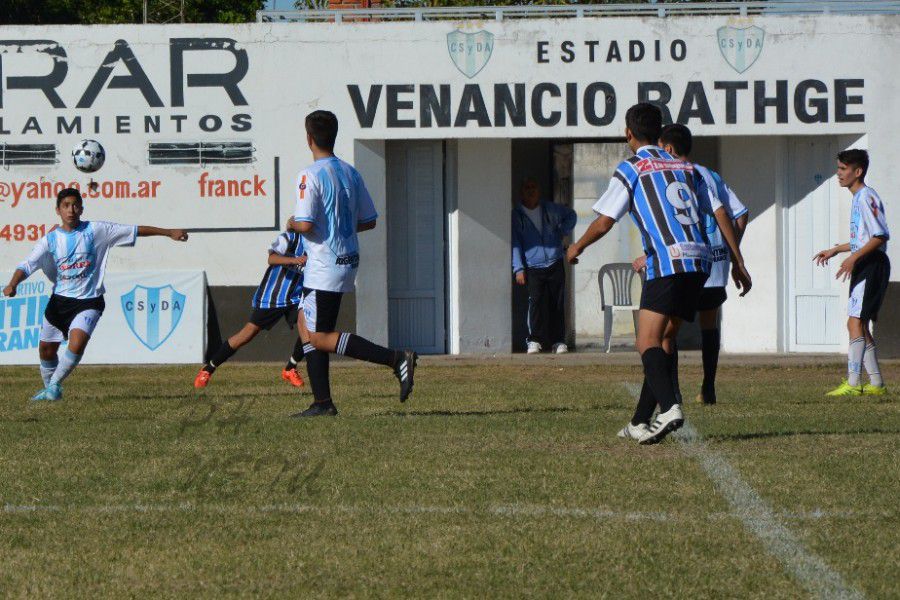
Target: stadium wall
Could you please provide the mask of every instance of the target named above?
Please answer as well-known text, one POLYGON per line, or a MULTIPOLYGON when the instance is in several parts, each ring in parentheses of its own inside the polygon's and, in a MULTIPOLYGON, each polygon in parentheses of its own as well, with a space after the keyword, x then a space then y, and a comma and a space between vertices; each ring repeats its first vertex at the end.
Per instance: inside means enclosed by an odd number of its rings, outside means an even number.
MULTIPOLYGON (((87 201, 86 218, 193 228, 192 240, 183 246, 152 239, 112 253, 109 270, 205 270, 220 328, 227 331, 246 318, 250 293, 264 271, 267 248, 293 209, 296 173, 309 162, 302 117, 315 108, 333 109, 342 121, 337 154, 356 164, 367 178, 382 217, 378 229, 364 235, 358 289, 346 324, 383 343, 409 314, 393 305, 386 204, 388 140, 438 140, 444 142, 444 287, 431 312, 443 332, 442 347, 447 352, 508 352, 512 346, 508 213, 511 200, 512 139, 588 140, 620 138, 627 106, 641 99, 656 101, 701 136, 717 139, 720 169, 753 212, 745 249, 756 286, 749 298, 726 305, 723 327, 726 350, 767 352, 793 349, 792 269, 784 240, 785 209, 793 202, 814 202, 820 187, 834 186, 830 171, 819 175, 809 194, 790 199, 784 160, 797 136, 834 138, 836 145, 865 143, 874 158, 868 181, 884 196, 891 228, 900 231, 900 214, 890 193, 900 187, 895 136, 898 126, 893 58, 900 53, 900 16, 813 16, 544 19, 468 22, 47 27, 0 27, 0 142, 6 153, 0 153, 0 270, 12 270, 54 218, 52 199, 59 184, 77 183, 86 189, 91 178, 75 171, 67 152, 79 139, 97 138, 108 150, 107 165, 93 177, 100 185, 87 201), (51 144, 55 163, 30 165, 9 160, 21 145, 51 144)), ((240 357, 259 359, 269 344, 253 344, 240 357)), ((897 339, 894 321, 885 318, 881 331, 897 339)), ((840 195, 840 220, 845 221, 850 198, 840 195)), ((823 304, 822 314, 843 321, 842 316, 823 304)), ((34 163, 47 155, 25 148, 34 163)), ((890 255, 898 265, 897 245, 891 243, 890 255)))

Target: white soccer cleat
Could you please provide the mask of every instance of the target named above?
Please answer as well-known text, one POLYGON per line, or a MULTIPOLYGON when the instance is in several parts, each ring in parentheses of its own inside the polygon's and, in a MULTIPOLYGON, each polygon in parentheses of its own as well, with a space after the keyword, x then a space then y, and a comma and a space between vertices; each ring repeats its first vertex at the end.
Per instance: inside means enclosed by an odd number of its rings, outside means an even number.
POLYGON ((684 419, 680 404, 674 404, 667 412, 658 414, 647 431, 646 435, 639 440, 639 443, 643 445, 655 444, 661 441, 670 433, 675 431, 682 427, 684 419))
POLYGON ((552 347, 552 351, 556 354, 564 354, 569 352, 568 346, 564 343, 557 343, 552 347))
POLYGON ((637 425, 633 425, 630 422, 618 432, 617 437, 624 439, 639 441, 649 432, 648 426, 644 423, 640 423, 637 425))
POLYGON ((531 341, 527 343, 527 354, 537 354, 541 352, 542 348, 541 344, 535 341, 531 341))

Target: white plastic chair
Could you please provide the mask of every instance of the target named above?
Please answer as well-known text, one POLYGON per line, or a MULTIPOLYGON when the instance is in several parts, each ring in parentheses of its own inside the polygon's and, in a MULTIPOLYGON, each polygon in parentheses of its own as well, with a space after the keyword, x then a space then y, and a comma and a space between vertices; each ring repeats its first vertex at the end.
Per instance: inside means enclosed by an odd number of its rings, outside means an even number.
MULTIPOLYGON (((611 342, 614 311, 631 311, 633 315, 639 307, 633 303, 631 290, 633 279, 637 274, 630 263, 610 263, 601 267, 598 277, 601 299, 601 305, 604 315, 604 343, 607 354, 611 349, 611 342), (604 289, 604 278, 609 280, 611 288, 611 294, 608 298, 604 289)), ((633 317, 635 321, 635 332, 637 328, 636 317, 633 317)))

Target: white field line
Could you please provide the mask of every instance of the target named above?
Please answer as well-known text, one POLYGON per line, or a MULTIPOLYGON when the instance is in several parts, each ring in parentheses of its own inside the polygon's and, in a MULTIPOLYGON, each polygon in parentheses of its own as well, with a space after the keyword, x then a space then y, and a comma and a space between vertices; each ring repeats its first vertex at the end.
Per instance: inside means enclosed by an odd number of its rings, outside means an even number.
MULTIPOLYGON (((738 470, 731 465, 728 460, 710 447, 700 434, 688 421, 674 437, 684 452, 697 461, 729 504, 733 515, 740 519, 744 526, 760 540, 767 552, 777 558, 788 572, 793 575, 806 590, 817 597, 825 599, 864 599, 861 591, 844 581, 841 575, 823 560, 808 550, 800 539, 786 527, 770 506, 741 476, 738 470)), ((640 387, 633 383, 623 384, 636 400, 640 394, 640 387)))
MULTIPOLYGON (((655 521, 662 522, 707 520, 720 521, 733 518, 733 513, 722 512, 699 515, 686 513, 664 512, 620 511, 602 508, 584 508, 526 504, 498 505, 479 508, 460 506, 437 506, 417 505, 392 507, 381 505, 323 505, 288 503, 284 504, 249 505, 184 502, 168 504, 149 504, 135 503, 92 505, 32 504, 6 504, 0 507, 0 514, 11 515, 26 515, 42 513, 122 514, 173 513, 253 514, 262 513, 307 514, 326 515, 330 514, 397 515, 425 515, 429 514, 532 519, 536 518, 579 519, 628 522, 639 521, 655 521)), ((884 515, 853 512, 829 512, 819 510, 781 515, 783 519, 801 521, 828 519, 853 519, 861 517, 880 517, 884 515)))

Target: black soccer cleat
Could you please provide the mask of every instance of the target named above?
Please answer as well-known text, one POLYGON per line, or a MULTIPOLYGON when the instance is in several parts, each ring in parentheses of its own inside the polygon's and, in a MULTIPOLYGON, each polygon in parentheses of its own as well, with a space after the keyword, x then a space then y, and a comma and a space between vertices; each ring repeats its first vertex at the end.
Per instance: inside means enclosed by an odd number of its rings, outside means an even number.
POLYGON ((339 413, 331 400, 323 402, 313 402, 305 411, 291 415, 292 418, 312 417, 321 416, 335 416, 339 413))
POLYGON ((408 350, 403 351, 403 357, 399 363, 394 369, 394 373, 400 383, 400 401, 405 402, 411 393, 414 385, 414 371, 417 363, 418 355, 414 351, 408 350))

